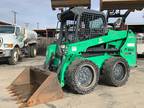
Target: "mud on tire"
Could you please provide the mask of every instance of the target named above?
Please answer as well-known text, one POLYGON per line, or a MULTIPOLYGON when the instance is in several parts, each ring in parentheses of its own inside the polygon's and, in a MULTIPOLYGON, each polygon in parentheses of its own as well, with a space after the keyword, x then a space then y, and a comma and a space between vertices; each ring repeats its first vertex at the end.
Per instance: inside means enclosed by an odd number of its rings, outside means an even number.
POLYGON ((14 48, 11 53, 11 57, 9 58, 8 59, 8 63, 11 65, 16 65, 19 59, 19 49, 18 48, 14 48))
POLYGON ((103 73, 103 79, 102 79, 106 84, 118 87, 123 85, 127 82, 129 75, 129 70, 130 72, 128 64, 125 59, 124 59, 120 57, 114 57, 112 58, 111 58, 105 61, 104 65, 103 66, 102 75, 103 73))
POLYGON ((77 60, 75 61, 69 66, 66 77, 66 81, 69 88, 70 86, 70 89, 76 93, 82 94, 86 94, 91 92, 92 91, 93 91, 96 86, 98 82, 99 76, 99 70, 97 66, 93 63, 91 61, 85 60, 84 61, 80 60, 77 60))
POLYGON ((30 48, 30 57, 33 57, 31 58, 36 57, 37 53, 37 49, 36 45, 31 45, 30 48))

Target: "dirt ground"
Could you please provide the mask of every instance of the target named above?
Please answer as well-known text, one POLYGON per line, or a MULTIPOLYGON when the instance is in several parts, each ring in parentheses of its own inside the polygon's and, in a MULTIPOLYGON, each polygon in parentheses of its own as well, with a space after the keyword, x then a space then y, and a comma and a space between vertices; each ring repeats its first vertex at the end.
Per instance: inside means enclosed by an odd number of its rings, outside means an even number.
MULTIPOLYGON (((138 60, 138 67, 133 69, 131 69, 131 72, 129 80, 125 86, 121 87, 112 87, 104 85, 98 85, 95 90, 95 91, 90 94, 84 95, 80 95, 69 93, 65 93, 65 98, 52 102, 45 104, 38 105, 31 108, 144 108, 144 64, 144 60, 138 60)), ((16 104, 16 101, 13 101, 8 92, 6 89, 6 88, 18 75, 24 68, 31 65, 35 66, 36 65, 42 65, 44 61, 44 57, 38 57, 36 58, 30 59, 26 58, 16 66, 10 66, 6 64, 1 63, 0 66, 0 108, 18 108, 18 104, 16 104)))

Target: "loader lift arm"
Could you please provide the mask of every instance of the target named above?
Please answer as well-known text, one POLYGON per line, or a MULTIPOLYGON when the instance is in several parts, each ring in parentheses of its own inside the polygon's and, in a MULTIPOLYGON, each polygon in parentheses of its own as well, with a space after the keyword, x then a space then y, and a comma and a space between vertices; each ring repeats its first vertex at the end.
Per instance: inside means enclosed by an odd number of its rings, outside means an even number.
POLYGON ((51 0, 51 5, 53 10, 55 10, 57 8, 69 8, 78 7, 83 6, 81 7, 86 7, 90 8, 91 5, 90 0, 51 0))

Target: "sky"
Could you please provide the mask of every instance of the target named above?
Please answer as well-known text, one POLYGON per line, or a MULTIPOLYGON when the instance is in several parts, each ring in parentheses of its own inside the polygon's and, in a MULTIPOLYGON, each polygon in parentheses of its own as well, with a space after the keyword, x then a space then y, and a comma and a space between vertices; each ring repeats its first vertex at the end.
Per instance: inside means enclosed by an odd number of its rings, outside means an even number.
MULTIPOLYGON (((32 29, 36 29, 37 27, 37 23, 39 23, 39 28, 43 29, 46 28, 55 28, 57 23, 57 13, 59 13, 59 11, 53 11, 51 8, 51 0, 1 0, 0 7, 0 20, 2 21, 6 21, 10 23, 12 23, 13 19, 13 15, 12 12, 13 10, 17 12, 17 24, 24 27, 25 23, 29 23, 29 27, 32 29)), ((137 12, 132 12, 127 19, 127 23, 130 24, 144 24, 144 11, 135 11, 137 12)), ((92 0, 92 9, 97 10, 99 10, 99 0, 92 0)))

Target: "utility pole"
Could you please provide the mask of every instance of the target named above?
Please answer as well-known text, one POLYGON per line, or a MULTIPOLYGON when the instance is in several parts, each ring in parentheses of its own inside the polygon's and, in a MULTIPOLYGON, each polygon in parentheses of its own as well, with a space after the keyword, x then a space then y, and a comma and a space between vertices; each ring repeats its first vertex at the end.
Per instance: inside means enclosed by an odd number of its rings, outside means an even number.
POLYGON ((36 25, 37 25, 37 29, 39 29, 39 22, 37 22, 36 25))
POLYGON ((15 25, 17 22, 17 12, 13 10, 11 11, 13 14, 13 24, 15 25))

